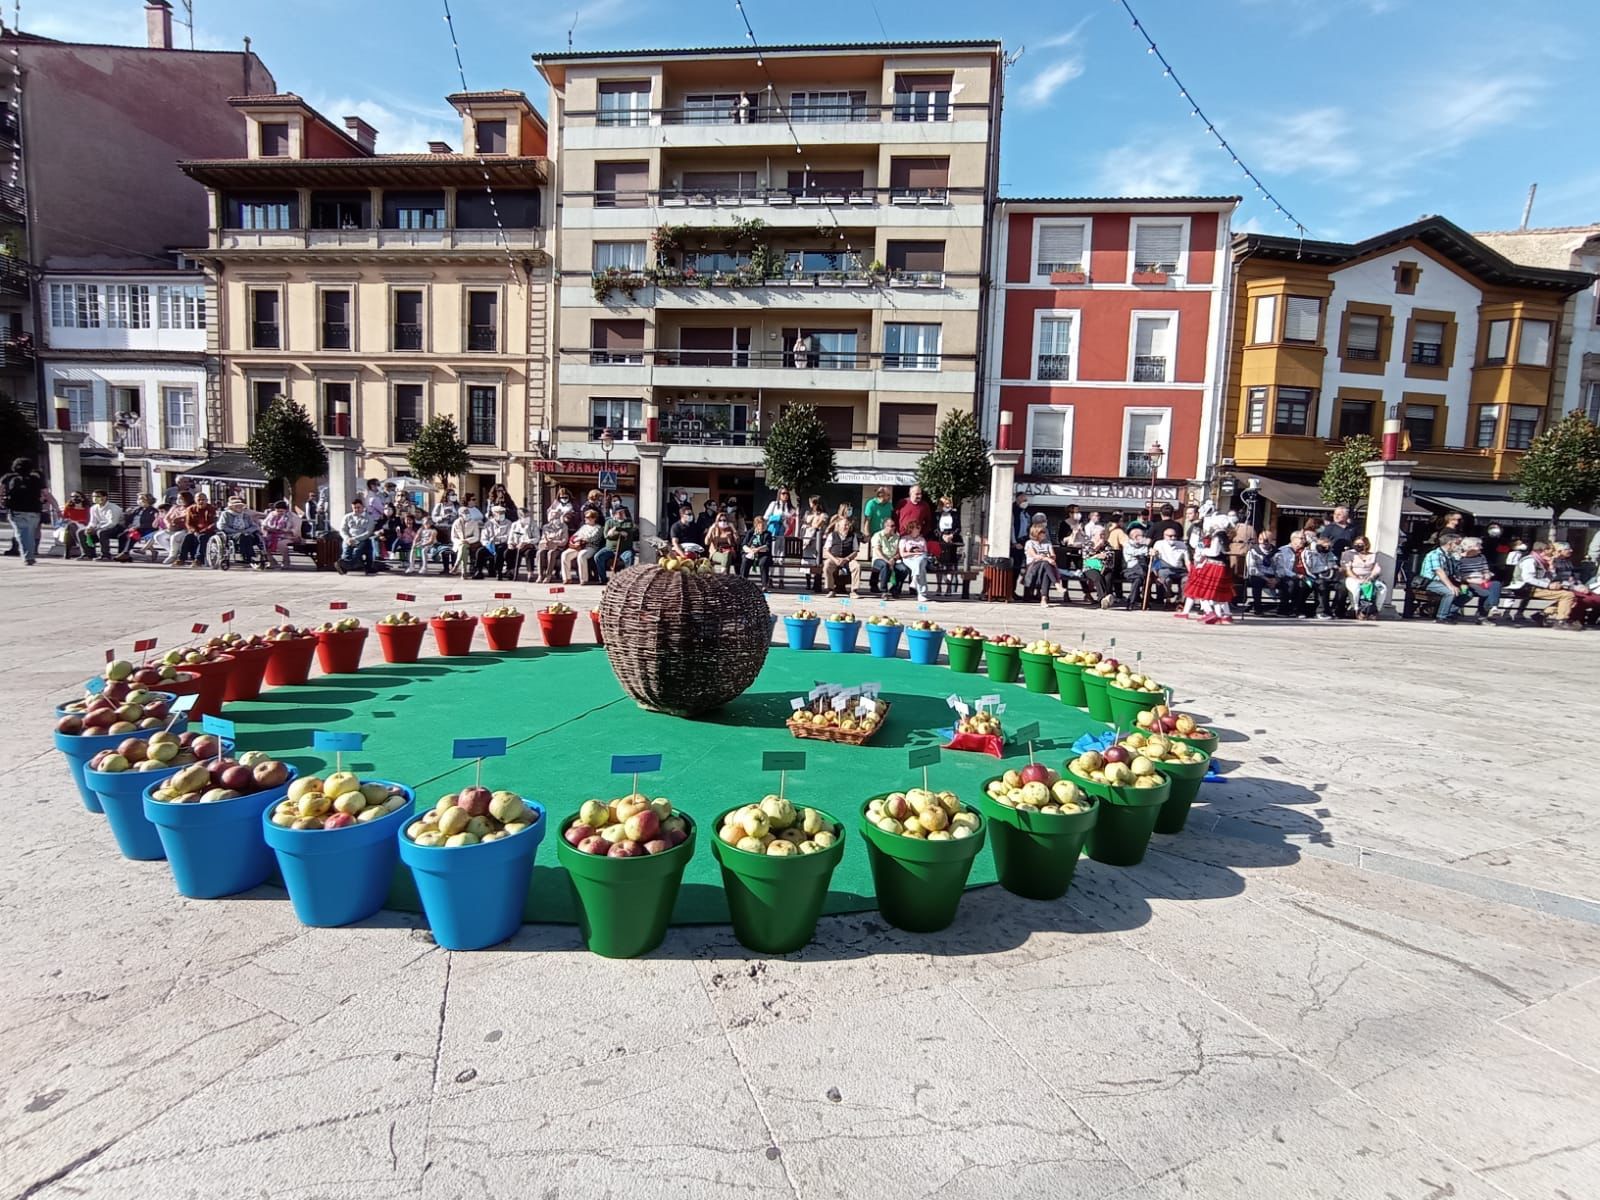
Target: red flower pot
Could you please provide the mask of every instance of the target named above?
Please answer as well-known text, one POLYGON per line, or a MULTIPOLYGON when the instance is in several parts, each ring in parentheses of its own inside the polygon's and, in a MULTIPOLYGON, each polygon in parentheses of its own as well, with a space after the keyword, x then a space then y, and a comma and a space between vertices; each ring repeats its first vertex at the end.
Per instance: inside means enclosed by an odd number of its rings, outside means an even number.
POLYGON ((315 637, 297 636, 273 642, 264 677, 265 684, 270 687, 304 685, 308 680, 312 663, 316 657, 317 643, 315 637))
POLYGON ((225 701, 248 701, 258 698, 263 685, 264 676, 272 651, 270 644, 255 647, 231 651, 235 664, 228 678, 225 701))
POLYGON ((599 610, 590 610, 589 614, 593 628, 596 645, 605 646, 601 623, 601 616, 599 610))
POLYGON ((153 685, 152 690, 171 693, 176 697, 190 695, 199 695, 201 684, 201 678, 199 674, 191 671, 180 671, 176 679, 162 682, 158 685, 153 685))
POLYGON ((573 612, 554 614, 541 610, 537 615, 544 643, 549 647, 565 647, 570 645, 577 614, 573 612))
POLYGON ((347 674, 359 671, 367 633, 365 627, 354 630, 342 631, 328 630, 318 631, 316 635, 317 657, 323 674, 347 674))
POLYGON ((200 676, 197 702, 191 712, 191 720, 208 715, 219 715, 225 699, 234 663, 233 656, 223 654, 208 662, 186 664, 187 668, 194 671, 200 676))
POLYGON ((439 618, 433 618, 428 622, 434 633, 438 651, 441 656, 461 656, 470 653, 472 640, 478 623, 476 618, 443 620, 439 618))
POLYGON ((413 663, 417 661, 427 626, 419 622, 406 624, 377 624, 376 628, 384 659, 388 663, 413 663))
POLYGON ((514 616, 483 616, 481 620, 489 650, 510 651, 517 650, 525 617, 521 614, 514 616))

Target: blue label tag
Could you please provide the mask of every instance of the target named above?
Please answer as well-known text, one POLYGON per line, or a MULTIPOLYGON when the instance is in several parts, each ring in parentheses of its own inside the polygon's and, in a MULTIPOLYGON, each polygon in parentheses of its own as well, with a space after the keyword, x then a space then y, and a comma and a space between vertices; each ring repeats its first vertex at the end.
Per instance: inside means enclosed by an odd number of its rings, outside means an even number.
POLYGON ((176 715, 186 714, 192 710, 198 699, 198 695, 190 693, 176 698, 169 710, 171 714, 176 715))
POLYGON ((232 739, 236 737, 236 730, 234 721, 213 715, 204 715, 201 721, 201 725, 203 732, 219 737, 232 739))
POLYGON ((809 595, 801 594, 796 597, 797 602, 804 604, 810 603, 813 598, 809 595))
POLYGON ((106 680, 100 676, 95 676, 87 680, 85 684, 85 690, 91 695, 98 695, 102 693, 106 684, 106 680))
POLYGON ((487 738, 455 739, 453 745, 453 757, 457 759, 472 759, 503 756, 507 753, 507 737, 489 737, 487 738))
POLYGON ((634 774, 660 772, 662 761, 662 754, 627 755, 612 755, 611 774, 634 774))
POLYGON ((313 749, 334 752, 351 752, 360 750, 367 734, 351 731, 324 731, 313 731, 313 749))

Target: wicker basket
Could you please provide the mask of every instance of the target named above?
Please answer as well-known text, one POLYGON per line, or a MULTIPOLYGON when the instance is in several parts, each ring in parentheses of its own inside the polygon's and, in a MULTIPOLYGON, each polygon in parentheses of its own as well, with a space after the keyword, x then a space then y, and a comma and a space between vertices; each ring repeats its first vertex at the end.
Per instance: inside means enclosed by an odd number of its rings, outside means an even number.
POLYGON ((879 716, 878 723, 870 729, 859 728, 848 730, 832 727, 821 728, 810 725, 801 725, 794 723, 792 719, 786 723, 791 734, 797 738, 828 741, 842 744, 858 746, 863 745, 880 731, 886 724, 891 705, 885 701, 883 712, 879 716))
POLYGON ((771 641, 772 618, 765 598, 757 585, 733 575, 668 571, 654 565, 632 567, 611 576, 601 601, 600 618, 606 652, 620 684, 643 707, 677 716, 692 716, 721 707, 747 691, 763 667, 771 641))

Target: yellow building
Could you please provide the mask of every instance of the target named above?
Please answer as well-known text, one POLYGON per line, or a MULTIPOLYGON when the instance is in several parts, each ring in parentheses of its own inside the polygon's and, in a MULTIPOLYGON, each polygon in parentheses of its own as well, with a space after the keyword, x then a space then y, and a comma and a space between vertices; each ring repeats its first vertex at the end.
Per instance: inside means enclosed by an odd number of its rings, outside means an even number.
POLYGON ((184 172, 210 189, 210 243, 202 255, 215 280, 216 307, 212 351, 219 363, 208 397, 210 431, 225 449, 243 448, 261 411, 281 392, 303 405, 326 436, 347 435, 361 442, 360 473, 371 478, 407 475, 406 452, 421 426, 435 416, 450 415, 471 449, 472 463, 462 487, 482 495, 490 484, 503 481, 519 504, 529 496, 530 430, 543 422, 550 370, 544 325, 550 276, 546 245, 546 124, 520 91, 460 93, 447 98, 460 114, 464 150, 433 142, 428 153, 376 154, 377 131, 353 116, 340 129, 293 93, 233 100, 247 126, 247 158, 184 162, 184 172))
MULTIPOLYGON (((552 150, 560 199, 557 399, 551 416, 549 482, 592 486, 611 433, 609 459, 626 494, 649 428, 645 470, 663 469, 663 493, 733 500, 745 512, 765 506, 768 491, 759 476, 762 434, 791 403, 815 404, 833 439, 840 471, 826 500, 860 502, 877 485, 905 486, 944 413, 975 408, 986 215, 996 186, 1001 48, 995 41, 549 54, 535 60, 551 87, 552 150)), ((664 513, 641 511, 647 524, 664 513)))
POLYGON ((1398 417, 1405 430, 1401 456, 1416 460, 1412 494, 1435 510, 1459 510, 1483 524, 1526 516, 1509 497, 1522 454, 1547 421, 1558 333, 1567 297, 1594 281, 1585 273, 1518 266, 1443 218, 1430 217, 1352 245, 1245 233, 1233 240, 1234 278, 1230 359, 1220 457, 1244 489, 1252 478, 1282 519, 1325 510, 1315 489, 1330 453, 1352 434, 1381 435, 1386 414, 1398 417))

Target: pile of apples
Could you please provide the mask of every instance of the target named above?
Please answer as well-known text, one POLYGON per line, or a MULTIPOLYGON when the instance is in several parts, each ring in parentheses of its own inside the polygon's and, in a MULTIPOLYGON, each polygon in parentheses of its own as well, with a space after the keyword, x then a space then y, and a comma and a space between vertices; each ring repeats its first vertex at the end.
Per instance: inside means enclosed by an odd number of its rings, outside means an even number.
POLYGON ((114 748, 98 752, 87 761, 89 770, 111 773, 134 772, 151 772, 190 764, 216 755, 221 748, 217 738, 207 735, 200 735, 187 731, 180 734, 162 730, 146 738, 130 737, 114 748))
POLYGON ((213 662, 227 653, 227 649, 221 644, 220 639, 214 639, 203 646, 175 649, 167 652, 162 656, 161 663, 179 671, 201 664, 213 662))
POLYGON ((989 782, 986 793, 998 803, 1009 807, 1034 811, 1045 814, 1069 815, 1083 812, 1093 806, 1093 799, 1082 792, 1076 784, 1062 778, 1059 773, 1040 763, 1032 763, 1018 770, 1007 770, 1002 777, 989 782))
POLYGON ((895 617, 885 614, 879 614, 871 617, 867 623, 871 625, 886 627, 899 627, 902 623, 895 617))
POLYGON ((727 814, 717 836, 723 843, 747 853, 777 857, 814 854, 833 846, 839 837, 839 828, 815 808, 798 808, 786 798, 769 794, 757 804, 748 805, 727 814))
MULTIPOLYGON (((522 615, 518 609, 509 605, 502 605, 486 611, 485 616, 493 618, 514 618, 522 615)), ((555 611, 553 606, 546 611, 555 611)))
POLYGON ((302 628, 290 623, 269 627, 265 634, 265 640, 276 642, 292 640, 296 638, 315 638, 315 630, 308 628, 302 628))
POLYGON ((1205 760, 1207 755, 1160 733, 1150 734, 1135 732, 1123 738, 1119 744, 1138 755, 1159 763, 1196 764, 1205 760))
POLYGON ((836 623, 853 623, 857 621, 856 615, 849 610, 842 610, 832 615, 829 619, 836 623))
POLYGON ((1160 786, 1163 781, 1153 761, 1121 745, 1112 745, 1104 751, 1085 751, 1067 764, 1072 773, 1095 782, 1115 787, 1151 788, 1160 786))
POLYGON ((335 621, 323 623, 319 632, 333 632, 342 633, 353 632, 362 628, 362 623, 358 617, 346 617, 335 621))
POLYGON ((977 628, 967 625, 963 625, 947 631, 947 638, 981 641, 985 638, 977 628))
POLYGON ((434 619, 442 621, 462 621, 475 619, 472 613, 465 610, 459 609, 441 608, 435 615, 434 619))
POLYGON ((964 716, 959 716, 955 726, 955 733, 967 733, 985 736, 1003 736, 1001 722, 994 713, 981 709, 964 716))
POLYGON ((260 634, 245 635, 235 632, 229 632, 213 638, 208 644, 219 648, 222 652, 230 654, 264 648, 270 644, 266 635, 260 634))
POLYGON ((1136 720, 1140 730, 1146 733, 1175 733, 1182 736, 1192 736, 1200 732, 1202 727, 1195 718, 1187 714, 1175 713, 1166 705, 1161 704, 1140 713, 1136 720))
POLYGON ((716 569, 709 559, 698 559, 688 556, 667 553, 660 556, 657 565, 664 571, 680 571, 687 574, 712 574, 716 569))
POLYGON ((1117 660, 1113 658, 1104 658, 1085 667, 1085 674, 1090 674, 1110 680, 1117 676, 1123 665, 1117 660))
POLYGON ((1109 684, 1122 690, 1142 692, 1157 695, 1163 694, 1164 690, 1154 679, 1142 673, 1131 670, 1126 663, 1117 665, 1115 672, 1109 679, 1109 684))
POLYGON ((390 613, 381 618, 377 623, 388 626, 415 625, 421 623, 409 610, 400 612, 390 613))
MULTIPOLYGON (((290 778, 289 767, 258 750, 243 753, 237 760, 219 757, 193 763, 162 782, 151 794, 151 798, 159 802, 180 804, 221 802, 282 786, 290 778)), ((197 756, 202 739, 198 738, 190 746, 197 756)), ((213 754, 221 747, 212 747, 213 754)))
MULTIPOLYGON (((146 685, 130 683, 131 675, 115 679, 108 677, 102 691, 97 694, 86 693, 84 698, 63 706, 66 712, 57 722, 56 732, 69 735, 101 736, 133 733, 141 729, 157 729, 167 722, 170 706, 165 699, 147 690, 146 685)), ((128 664, 112 663, 107 670, 128 664)))
POLYGON ((868 803, 867 817, 881 832, 910 838, 937 841, 964 839, 973 835, 981 825, 979 816, 965 806, 955 793, 947 791, 935 792, 920 787, 903 792, 894 792, 880 800, 874 799, 868 803))
POLYGON ((819 619, 818 614, 814 611, 802 607, 795 610, 792 615, 792 619, 806 621, 815 620, 819 619))
POLYGON ((1101 654, 1097 651, 1079 648, 1075 650, 1068 651, 1064 650, 1058 654, 1059 658, 1069 663, 1087 668, 1097 665, 1101 660, 1101 654))
POLYGON ((1058 657, 1063 653, 1063 647, 1056 643, 1045 639, 1037 639, 1026 644, 1023 648, 1026 652, 1048 656, 1053 658, 1058 657))
POLYGON ((271 820, 274 825, 297 830, 329 830, 372 821, 396 811, 408 802, 400 787, 374 782, 363 783, 352 772, 337 772, 324 777, 300 777, 290 785, 285 799, 275 807, 271 820))
POLYGON ((937 631, 941 627, 934 621, 925 619, 921 619, 912 622, 906 627, 913 630, 926 631, 937 631))
POLYGON ((590 799, 581 806, 576 820, 566 829, 564 836, 567 843, 584 854, 624 858, 664 853, 687 841, 689 827, 686 818, 675 812, 670 800, 664 797, 648 798, 639 792, 609 801, 590 799))
POLYGON ((1005 647, 1016 647, 1020 648, 1024 646, 1023 641, 1018 636, 1007 634, 1002 634, 987 639, 988 644, 1005 647))
MULTIPOLYGON (((560 602, 553 602, 542 610, 549 615, 563 615, 570 614, 575 611, 572 607, 560 602)), ((514 608, 507 613, 494 612, 489 615, 516 615, 514 608)))
POLYGON ((405 834, 416 845, 430 847, 456 848, 501 840, 524 832, 539 821, 539 812, 527 804, 521 796, 511 791, 492 791, 480 786, 471 786, 441 797, 434 807, 406 827, 405 834))

